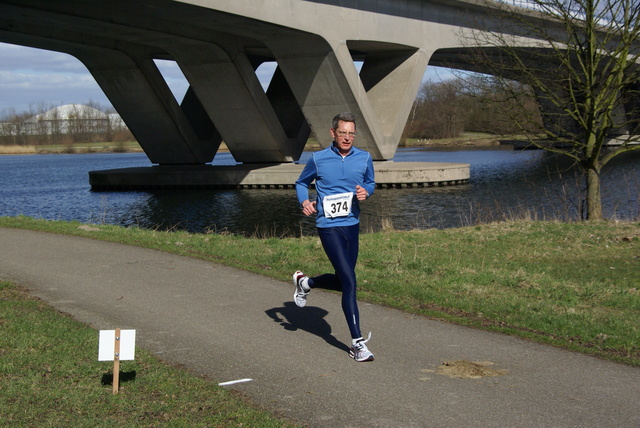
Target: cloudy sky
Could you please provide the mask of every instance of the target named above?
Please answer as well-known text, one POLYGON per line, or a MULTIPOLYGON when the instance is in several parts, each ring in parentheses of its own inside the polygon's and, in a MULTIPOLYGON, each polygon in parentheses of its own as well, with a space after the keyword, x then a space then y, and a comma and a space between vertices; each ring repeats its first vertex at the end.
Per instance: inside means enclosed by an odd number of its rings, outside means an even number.
MULTIPOLYGON (((19 113, 41 110, 41 106, 50 107, 73 103, 85 104, 91 102, 107 107, 111 105, 93 78, 81 62, 70 55, 8 44, 0 43, 0 116, 13 112, 19 113)), ((175 63, 159 60, 158 66, 177 99, 181 100, 187 88, 187 83, 175 63)), ((425 75, 425 79, 439 80, 446 74, 446 70, 430 68, 425 75)), ((273 67, 263 66, 258 71, 258 76, 264 85, 273 72, 273 67)))

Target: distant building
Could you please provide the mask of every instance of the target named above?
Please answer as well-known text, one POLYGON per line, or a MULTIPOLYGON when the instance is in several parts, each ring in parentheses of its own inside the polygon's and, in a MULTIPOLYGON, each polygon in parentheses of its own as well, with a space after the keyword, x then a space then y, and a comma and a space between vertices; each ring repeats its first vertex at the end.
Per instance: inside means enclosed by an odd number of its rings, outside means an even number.
POLYGON ((116 131, 117 130, 123 130, 127 129, 127 127, 125 123, 118 113, 112 113, 108 115, 108 116, 112 130, 116 131))
POLYGON ((67 104, 52 109, 22 121, 0 123, 0 133, 4 136, 66 135, 83 136, 90 134, 103 134, 126 129, 125 124, 117 113, 109 114, 89 106, 80 104, 67 104))
POLYGON ((23 132, 32 135, 61 134, 84 134, 92 132, 106 132, 110 125, 108 115, 97 109, 85 105, 77 104, 69 104, 60 106, 26 120, 23 126, 23 132))

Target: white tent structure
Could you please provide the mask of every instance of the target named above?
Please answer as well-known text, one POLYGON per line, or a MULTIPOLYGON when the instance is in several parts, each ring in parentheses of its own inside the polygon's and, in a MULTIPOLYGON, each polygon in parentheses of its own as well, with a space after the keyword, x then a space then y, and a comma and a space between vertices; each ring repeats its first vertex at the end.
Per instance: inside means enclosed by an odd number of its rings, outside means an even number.
POLYGON ((102 141, 106 138, 112 138, 114 132, 127 131, 128 129, 124 122, 117 113, 109 114, 93 107, 81 104, 66 104, 49 110, 26 119, 15 118, 5 122, 0 122, 0 144, 24 144, 28 141, 35 144, 68 141, 102 141))
POLYGON ((64 134, 83 134, 91 132, 104 132, 108 130, 110 126, 109 115, 95 108, 86 105, 78 104, 66 104, 52 109, 26 120, 22 130, 24 134, 37 135, 64 134))

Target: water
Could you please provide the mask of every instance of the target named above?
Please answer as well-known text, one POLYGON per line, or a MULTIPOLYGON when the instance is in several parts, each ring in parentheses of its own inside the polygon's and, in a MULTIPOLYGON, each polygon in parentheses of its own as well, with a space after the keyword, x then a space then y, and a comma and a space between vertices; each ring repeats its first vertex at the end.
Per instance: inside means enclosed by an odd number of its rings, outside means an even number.
MULTIPOLYGON (((86 223, 100 223, 162 229, 176 229, 198 232, 210 231, 265 236, 283 236, 315 233, 314 221, 300 214, 294 189, 190 190, 174 190, 107 192, 90 191, 87 172, 94 170, 146 166, 152 166, 145 154, 132 154, 32 155, 0 156, 0 216, 22 215, 53 220, 75 220, 86 223)), ((397 229, 459 227, 487 221, 526 216, 536 219, 575 219, 581 216, 581 190, 584 184, 567 159, 542 151, 484 150, 475 149, 446 151, 429 148, 399 149, 394 161, 460 162, 472 164, 470 184, 456 186, 397 189, 377 189, 373 197, 362 205, 362 224, 365 231, 377 230, 390 223, 397 229)), ((604 211, 607 218, 640 219, 640 153, 632 153, 616 161, 602 173, 604 211)), ((227 153, 218 153, 214 164, 235 164, 233 157, 227 153)), ((310 154, 306 152, 300 162, 306 162, 310 154)))

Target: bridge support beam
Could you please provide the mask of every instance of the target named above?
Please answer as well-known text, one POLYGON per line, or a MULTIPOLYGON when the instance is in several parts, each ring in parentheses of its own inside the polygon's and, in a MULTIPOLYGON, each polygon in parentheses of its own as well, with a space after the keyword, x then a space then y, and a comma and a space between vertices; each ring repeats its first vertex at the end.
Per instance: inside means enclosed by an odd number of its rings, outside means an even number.
POLYGON ((236 160, 245 163, 285 162, 294 160, 288 142, 287 136, 255 73, 254 68, 246 54, 240 51, 234 53, 233 57, 220 47, 212 44, 191 43, 187 45, 164 46, 177 62, 190 84, 192 89, 236 160))
POLYGON ((220 144, 219 138, 214 134, 210 133, 203 138, 195 131, 187 116, 175 99, 151 57, 138 54, 128 55, 120 51, 102 49, 100 53, 89 51, 76 55, 87 67, 140 144, 152 163, 165 164, 199 164, 211 162, 220 144))
POLYGON ((287 151, 293 159, 299 160, 307 141, 311 133, 311 128, 305 117, 301 108, 298 104, 294 95, 280 68, 281 67, 277 67, 267 90, 267 96, 280 122, 287 137, 287 151))
POLYGON ((429 58, 423 50, 411 49, 402 49, 397 51, 383 52, 373 52, 366 56, 360 75, 361 80, 367 95, 363 101, 368 103, 370 108, 363 109, 363 114, 368 123, 378 124, 380 135, 377 140, 377 144, 380 149, 382 158, 389 159, 394 156, 401 138, 407 120, 419 89, 429 58))
POLYGON ((331 47, 321 38, 308 35, 298 37, 294 40, 270 40, 266 42, 272 52, 315 135, 324 148, 331 144, 328 129, 330 125, 329 120, 337 113, 347 110, 358 116, 356 145, 370 152, 375 160, 384 160, 393 158, 409 113, 429 59, 425 52, 419 49, 382 43, 354 43, 351 47, 348 42, 331 47), (363 59, 363 65, 360 76, 354 66, 354 54, 363 59))

